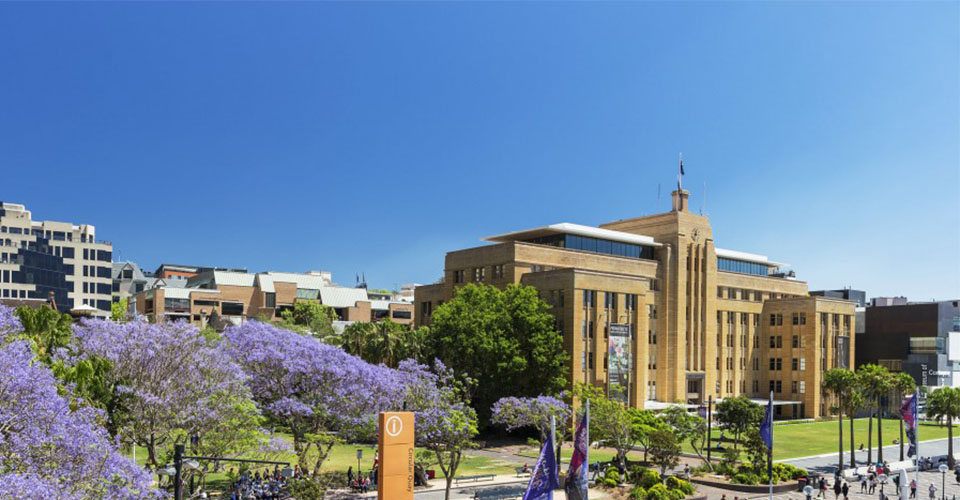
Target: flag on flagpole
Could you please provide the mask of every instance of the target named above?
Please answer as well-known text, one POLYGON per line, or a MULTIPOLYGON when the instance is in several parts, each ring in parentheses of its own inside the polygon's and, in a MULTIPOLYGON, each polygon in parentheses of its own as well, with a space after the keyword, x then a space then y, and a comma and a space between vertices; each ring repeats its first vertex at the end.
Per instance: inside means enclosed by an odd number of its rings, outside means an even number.
POLYGON ((585 407, 585 412, 580 422, 575 429, 574 449, 566 479, 565 489, 567 500, 588 500, 588 481, 587 472, 589 441, 588 435, 589 421, 589 401, 587 401, 585 407))
POLYGON ((553 500, 553 490, 558 488, 558 467, 556 461, 552 432, 551 432, 543 446, 531 475, 530 481, 526 490, 523 496, 523 500, 553 500))
POLYGON ((913 457, 916 452, 917 438, 916 434, 917 428, 917 394, 915 393, 904 401, 900 409, 900 412, 906 428, 906 435, 909 441, 909 445, 907 453, 907 457, 913 457))
POLYGON ((759 431, 761 437, 767 448, 768 477, 770 480, 770 498, 772 499, 772 462, 773 440, 773 392, 771 390, 767 407, 759 431))

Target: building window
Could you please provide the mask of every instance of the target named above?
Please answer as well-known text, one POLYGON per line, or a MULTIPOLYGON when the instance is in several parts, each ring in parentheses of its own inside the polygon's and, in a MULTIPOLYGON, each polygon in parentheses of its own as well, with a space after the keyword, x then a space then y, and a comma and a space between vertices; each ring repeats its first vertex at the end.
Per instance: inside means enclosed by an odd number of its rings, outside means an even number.
POLYGON ((782 348, 782 336, 778 335, 777 337, 776 335, 776 348, 782 348))
POLYGON ((791 368, 793 371, 797 371, 799 367, 799 365, 798 358, 792 358, 791 368))
POLYGON ((626 306, 628 310, 634 310, 637 308, 638 294, 626 294, 626 306))
POLYGON ((265 292, 265 308, 275 308, 276 304, 276 299, 275 292, 265 292))
POLYGON ((776 326, 781 326, 783 323, 783 317, 781 313, 777 313, 776 318, 776 326))
POLYGON ((805 381, 799 381, 799 384, 798 393, 803 394, 805 393, 805 381))
POLYGON ((799 325, 799 313, 795 312, 793 313, 792 314, 792 325, 799 325))
MULTIPOLYGON (((392 317, 398 319, 412 319, 412 315, 411 311, 405 310, 394 310, 390 312, 392 317)), ((561 330, 562 332, 562 327, 561 330)))
POLYGON ((800 347, 799 340, 799 336, 797 335, 793 335, 792 338, 792 347, 794 348, 798 348, 800 347))
POLYGON ((800 325, 806 325, 806 316, 805 312, 801 312, 800 315, 799 319, 800 321, 800 325))
POLYGON ((462 270, 455 270, 454 273, 454 282, 457 283, 463 283, 464 281, 464 271, 462 270))
POLYGON ((483 282, 485 278, 485 268, 483 267, 478 267, 473 269, 474 275, 474 281, 477 282, 483 282))
POLYGON ((796 381, 792 381, 791 384, 791 393, 795 393, 794 394, 798 393, 798 382, 796 381))
POLYGON ((605 308, 609 309, 616 307, 616 292, 604 292, 604 296, 605 308))
POLYGON ((800 371, 804 371, 805 369, 805 358, 800 358, 799 361, 799 369, 800 371))
POLYGON ((493 278, 495 279, 499 279, 503 278, 503 266, 504 265, 500 264, 498 265, 494 265, 493 268, 493 278))
POLYGON ((776 324, 776 315, 772 313, 770 315, 770 326, 775 326, 776 324))
POLYGON ((583 290, 583 307, 596 307, 596 291, 592 290, 583 290))

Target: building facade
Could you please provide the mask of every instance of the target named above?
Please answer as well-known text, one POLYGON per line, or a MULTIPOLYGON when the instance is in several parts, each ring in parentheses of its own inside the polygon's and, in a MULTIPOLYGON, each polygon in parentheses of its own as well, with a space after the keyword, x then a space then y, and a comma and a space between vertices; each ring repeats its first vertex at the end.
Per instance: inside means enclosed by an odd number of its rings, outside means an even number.
MULTIPOLYGON (((213 315, 234 324, 241 324, 249 319, 280 320, 284 310, 292 310, 294 303, 301 301, 314 301, 333 308, 341 322, 367 322, 388 319, 403 324, 413 324, 413 303, 390 299, 362 288, 342 287, 333 283, 329 272, 313 271, 306 273, 289 273, 275 272, 253 273, 207 269, 199 272, 186 280, 185 286, 172 286, 162 283, 135 295, 134 306, 136 313, 157 321, 184 320, 205 326, 213 315)), ((165 281, 181 279, 175 275, 165 281)))
POLYGON ((902 304, 866 307, 866 326, 863 333, 857 335, 857 365, 870 363, 883 365, 892 371, 909 373, 919 385, 930 387, 948 386, 960 388, 960 301, 956 300, 935 302, 909 303, 904 299, 902 304))
POLYGON ((415 288, 417 324, 428 325, 433 310, 454 295, 456 288, 472 281, 502 287, 512 283, 534 286, 552 307, 569 356, 570 385, 583 382, 606 387, 609 395, 635 407, 656 408, 679 401, 699 405, 711 396, 715 399, 740 395, 763 399, 773 390, 779 415, 812 417, 825 414, 828 406, 819 393, 822 372, 831 367, 852 367, 854 362, 854 303, 843 299, 809 296, 807 285, 764 256, 716 248, 708 218, 688 212, 688 191, 674 191, 671 212, 617 221, 593 227, 565 223, 484 238, 494 244, 447 253, 443 278, 439 283, 415 288))
POLYGON ((0 298, 51 300, 61 312, 69 312, 78 308, 95 309, 91 314, 104 317, 109 316, 112 290, 112 246, 109 242, 97 241, 94 226, 50 221, 33 221, 31 212, 21 204, 0 203, 0 298))

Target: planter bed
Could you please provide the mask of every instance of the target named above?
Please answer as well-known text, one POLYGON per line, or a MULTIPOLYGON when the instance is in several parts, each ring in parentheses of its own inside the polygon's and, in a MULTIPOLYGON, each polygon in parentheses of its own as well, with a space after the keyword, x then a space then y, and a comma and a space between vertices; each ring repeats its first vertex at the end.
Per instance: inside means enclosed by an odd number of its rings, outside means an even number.
MULTIPOLYGON (((726 490, 750 493, 767 493, 770 489, 769 485, 748 485, 732 483, 718 479, 712 479, 700 477, 689 477, 691 482, 726 490)), ((779 493, 794 491, 799 491, 799 483, 796 479, 790 482, 777 484, 773 484, 773 493, 779 493)))

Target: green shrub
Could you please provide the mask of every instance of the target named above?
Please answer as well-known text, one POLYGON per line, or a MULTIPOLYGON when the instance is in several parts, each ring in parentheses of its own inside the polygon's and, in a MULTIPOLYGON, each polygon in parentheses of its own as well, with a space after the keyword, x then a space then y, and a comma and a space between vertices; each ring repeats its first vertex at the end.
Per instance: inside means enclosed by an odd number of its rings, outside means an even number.
POLYGON ((646 469, 643 474, 639 481, 638 485, 648 490, 648 492, 654 486, 661 483, 661 478, 660 474, 656 471, 651 469, 646 469))
POLYGON ((668 493, 670 500, 682 500, 687 496, 682 490, 678 489, 668 489, 668 493))
POLYGON ((621 478, 620 477, 619 470, 615 467, 611 467, 606 470, 605 479, 611 480, 615 482, 615 484, 619 484, 621 478))
POLYGON ((611 488, 615 488, 619 485, 618 481, 608 477, 609 478, 606 478, 602 479, 601 484, 603 487, 611 488))
POLYGON ((665 485, 661 483, 657 483, 652 487, 647 489, 646 500, 672 500, 669 492, 665 485))
POLYGON ((300 479, 292 482, 290 486, 290 492, 293 497, 298 500, 322 500, 324 495, 324 490, 321 485, 313 481, 306 479, 300 479))
POLYGON ((639 486, 637 486, 630 490, 629 496, 631 500, 644 500, 647 494, 646 490, 639 486))
POLYGON ((739 473, 732 476, 731 481, 737 484, 751 485, 755 485, 759 484, 760 479, 756 474, 750 473, 739 473))
POLYGON ((647 468, 639 465, 634 465, 629 468, 627 472, 627 481, 634 484, 639 484, 647 468))

